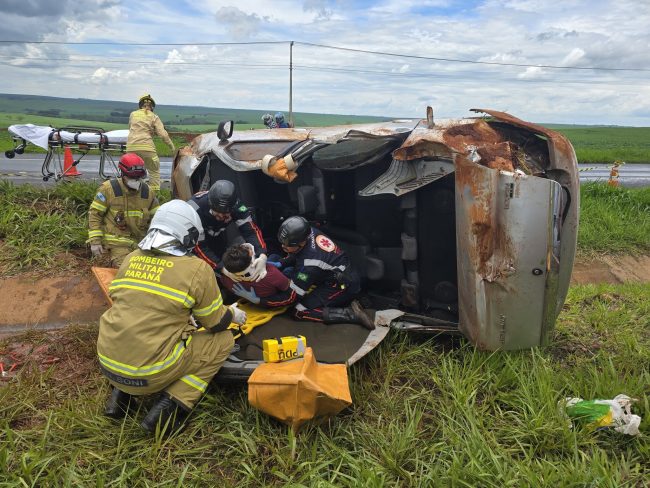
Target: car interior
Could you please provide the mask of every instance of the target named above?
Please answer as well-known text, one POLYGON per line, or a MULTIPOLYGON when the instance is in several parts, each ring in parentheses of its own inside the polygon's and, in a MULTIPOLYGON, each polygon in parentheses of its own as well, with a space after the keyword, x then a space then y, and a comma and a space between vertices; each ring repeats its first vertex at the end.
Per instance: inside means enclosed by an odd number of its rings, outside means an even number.
MULTIPOLYGON (((352 140, 322 147, 301 162, 296 179, 289 183, 276 181, 260 171, 236 171, 224 164, 213 154, 206 156, 192 177, 192 191, 208 188, 217 179, 228 179, 236 185, 241 201, 251 208, 264 236, 270 253, 282 254, 276 239, 278 227, 284 219, 293 215, 302 215, 345 250, 362 279, 361 303, 369 310, 400 309, 408 314, 410 322, 441 325, 453 329, 458 320, 458 300, 457 296, 454 173, 399 197, 392 194, 361 196, 359 192, 388 170, 392 161, 391 152, 402 143, 403 137, 352 140)), ((336 362, 362 344, 369 332, 356 324, 340 324, 327 326, 296 321, 284 313, 256 330, 241 341, 240 358, 261 359, 260 343, 263 338, 300 334, 307 335, 308 346, 317 341, 315 352, 329 362, 336 362), (341 340, 332 340, 329 345, 324 342, 325 337, 340 338, 344 335, 351 350, 341 350, 341 340)), ((231 152, 232 157, 238 157, 236 145, 231 152)))

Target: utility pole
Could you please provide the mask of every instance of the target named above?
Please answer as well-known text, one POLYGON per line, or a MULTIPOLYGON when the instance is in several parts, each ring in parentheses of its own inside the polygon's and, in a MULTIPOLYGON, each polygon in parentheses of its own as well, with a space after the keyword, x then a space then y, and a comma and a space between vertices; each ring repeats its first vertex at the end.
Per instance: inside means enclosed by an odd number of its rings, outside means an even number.
POLYGON ((294 41, 290 41, 290 56, 289 73, 290 77, 289 82, 289 123, 292 128, 294 126, 292 106, 292 75, 293 69, 292 58, 294 41))

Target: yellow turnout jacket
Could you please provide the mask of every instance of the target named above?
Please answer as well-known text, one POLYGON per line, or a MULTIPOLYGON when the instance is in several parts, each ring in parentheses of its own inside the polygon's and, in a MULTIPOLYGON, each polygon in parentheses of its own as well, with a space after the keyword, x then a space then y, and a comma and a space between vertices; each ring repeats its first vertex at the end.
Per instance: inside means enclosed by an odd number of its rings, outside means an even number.
POLYGON ((114 305, 101 316, 97 348, 100 364, 106 369, 116 374, 140 377, 162 373, 178 361, 192 338, 190 332, 194 329, 188 323, 191 313, 203 327, 213 332, 226 330, 232 317, 229 307, 224 305, 212 268, 204 261, 194 255, 174 256, 138 249, 127 256, 109 287, 109 293, 114 305))
POLYGON ((129 119, 129 130, 126 148, 127 152, 136 151, 146 151, 157 152, 153 140, 154 135, 160 136, 167 145, 173 149, 174 145, 163 125, 159 117, 153 111, 142 109, 131 112, 129 119))
POLYGON ((132 247, 143 238, 147 231, 152 217, 159 206, 159 202, 154 193, 150 191, 148 185, 143 182, 139 190, 131 190, 123 182, 121 177, 104 182, 98 190, 88 212, 89 224, 88 243, 93 244, 103 244, 109 247, 132 247))

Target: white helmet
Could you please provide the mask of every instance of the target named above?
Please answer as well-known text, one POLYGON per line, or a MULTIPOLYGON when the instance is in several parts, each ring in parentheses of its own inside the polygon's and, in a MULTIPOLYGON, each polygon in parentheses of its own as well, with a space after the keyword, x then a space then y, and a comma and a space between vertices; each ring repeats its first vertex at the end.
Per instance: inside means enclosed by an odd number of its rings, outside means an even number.
POLYGON ((204 235, 204 230, 199 215, 191 205, 184 201, 176 199, 163 204, 158 209, 153 217, 149 228, 149 232, 154 229, 160 230, 174 237, 185 248, 190 249, 194 247, 198 241, 203 239, 204 235))

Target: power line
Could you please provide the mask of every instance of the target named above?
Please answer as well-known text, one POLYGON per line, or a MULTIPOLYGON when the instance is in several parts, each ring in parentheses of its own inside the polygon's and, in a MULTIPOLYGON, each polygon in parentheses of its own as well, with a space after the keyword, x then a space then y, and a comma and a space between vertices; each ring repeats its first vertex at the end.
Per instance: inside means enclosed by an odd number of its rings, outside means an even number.
POLYGON ((33 41, 11 40, 0 40, 0 44, 39 44, 62 45, 95 45, 118 46, 217 46, 240 45, 270 45, 291 44, 329 49, 351 52, 386 56, 409 59, 415 59, 458 63, 501 66, 544 68, 551 69, 616 71, 623 72, 650 72, 650 68, 628 68, 594 67, 561 66, 555 65, 496 62, 449 58, 402 54, 382 51, 368 50, 297 41, 258 41, 236 42, 205 42, 183 43, 144 43, 97 41, 33 41))
POLYGON ((645 72, 650 71, 650 69, 644 68, 621 68, 599 67, 580 67, 533 64, 494 62, 479 61, 449 58, 431 57, 425 56, 401 54, 379 51, 364 50, 360 49, 340 47, 314 43, 295 41, 295 44, 300 45, 331 49, 351 52, 389 56, 393 57, 450 62, 502 66, 531 67, 555 69, 582 70, 624 71, 645 72))

